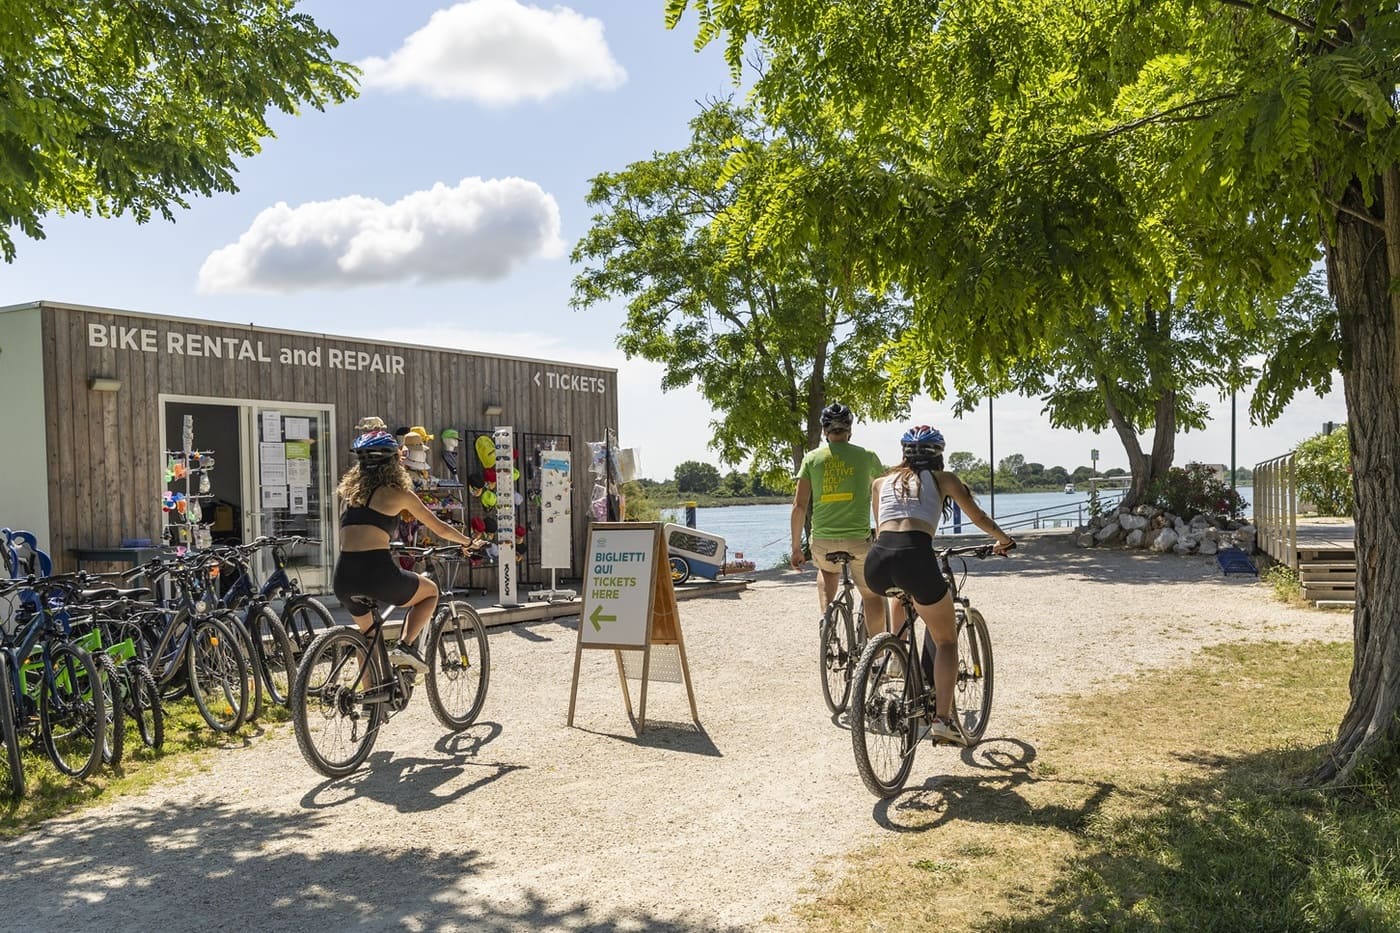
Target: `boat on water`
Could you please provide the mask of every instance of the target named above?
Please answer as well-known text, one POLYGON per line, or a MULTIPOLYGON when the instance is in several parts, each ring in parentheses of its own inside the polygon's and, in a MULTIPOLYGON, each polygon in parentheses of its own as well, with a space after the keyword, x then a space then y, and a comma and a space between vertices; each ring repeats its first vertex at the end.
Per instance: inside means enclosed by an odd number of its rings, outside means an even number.
POLYGON ((1064 489, 1064 494, 1073 494, 1075 490, 1074 484, 1072 483, 1066 483, 1064 489))

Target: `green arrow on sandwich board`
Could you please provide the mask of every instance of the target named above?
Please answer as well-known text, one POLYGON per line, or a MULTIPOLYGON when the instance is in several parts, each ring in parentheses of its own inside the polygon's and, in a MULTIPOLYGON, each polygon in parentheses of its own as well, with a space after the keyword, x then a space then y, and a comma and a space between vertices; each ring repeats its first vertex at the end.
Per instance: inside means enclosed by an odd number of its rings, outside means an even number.
POLYGON ((606 622, 617 621, 616 615, 606 615, 602 614, 604 608, 599 604, 591 613, 589 619, 597 631, 601 630, 601 622, 606 622))

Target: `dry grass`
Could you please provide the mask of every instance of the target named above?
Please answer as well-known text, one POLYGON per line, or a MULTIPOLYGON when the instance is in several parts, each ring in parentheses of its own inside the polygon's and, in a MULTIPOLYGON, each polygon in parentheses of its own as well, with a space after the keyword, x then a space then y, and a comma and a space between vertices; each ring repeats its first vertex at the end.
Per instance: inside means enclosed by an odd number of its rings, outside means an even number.
POLYGON ((796 912, 802 925, 821 930, 1050 929, 1069 927, 1229 928, 1225 915, 1206 897, 1181 905, 1177 880, 1198 864, 1209 864, 1211 873, 1253 877, 1266 888, 1276 859, 1326 857, 1313 839, 1316 798, 1296 792, 1303 775, 1329 740, 1347 701, 1348 645, 1229 645, 1204 651, 1191 668, 1145 675, 1114 693, 1068 699, 1062 718, 1037 748, 1005 740, 984 744, 975 751, 978 774, 953 776, 897 799, 883 815, 904 831, 851 858, 849 870, 796 912), (1305 838, 1302 852, 1258 852, 1264 830, 1305 838))

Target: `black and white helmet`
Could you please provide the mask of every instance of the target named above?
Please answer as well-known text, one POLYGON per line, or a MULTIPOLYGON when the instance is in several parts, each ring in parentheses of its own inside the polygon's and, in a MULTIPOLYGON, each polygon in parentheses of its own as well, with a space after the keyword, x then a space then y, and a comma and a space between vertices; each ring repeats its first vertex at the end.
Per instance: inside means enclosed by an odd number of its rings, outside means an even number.
POLYGON ((833 428, 849 430, 853 423, 853 413, 849 407, 838 402, 829 405, 823 409, 820 419, 822 428, 827 431, 833 428))

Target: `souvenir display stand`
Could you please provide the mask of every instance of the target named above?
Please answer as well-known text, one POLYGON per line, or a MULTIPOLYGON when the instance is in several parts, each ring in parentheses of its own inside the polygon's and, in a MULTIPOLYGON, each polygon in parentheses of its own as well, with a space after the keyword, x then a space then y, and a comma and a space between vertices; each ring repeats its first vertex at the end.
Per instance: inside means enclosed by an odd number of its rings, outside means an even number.
POLYGON ((211 499, 209 475, 214 466, 213 451, 197 449, 194 444, 193 416, 186 415, 184 419, 182 432, 182 449, 165 451, 166 466, 164 479, 167 487, 163 495, 162 509, 165 522, 163 537, 165 544, 176 547, 209 547, 212 543, 212 533, 203 513, 203 503, 211 499))
POLYGON ((571 565, 572 543, 572 464, 570 451, 556 449, 552 446, 539 451, 539 485, 540 521, 539 526, 541 567, 549 569, 550 588, 531 591, 529 595, 530 600, 569 601, 577 597, 577 591, 557 588, 557 570, 569 570, 571 565))

